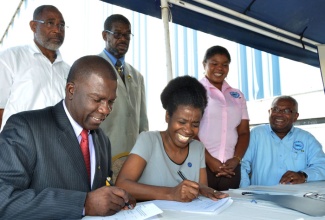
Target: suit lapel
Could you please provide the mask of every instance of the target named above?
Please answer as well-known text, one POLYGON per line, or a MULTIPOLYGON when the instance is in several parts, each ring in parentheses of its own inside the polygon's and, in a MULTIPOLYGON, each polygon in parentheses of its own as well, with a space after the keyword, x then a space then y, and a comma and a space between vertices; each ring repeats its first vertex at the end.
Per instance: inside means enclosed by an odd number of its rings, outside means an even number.
MULTIPOLYGON (((105 53, 103 50, 99 55, 100 56, 106 60, 114 67, 115 73, 117 77, 118 81, 118 91, 124 94, 125 96, 127 93, 127 88, 128 86, 127 79, 128 81, 127 76, 125 76, 126 86, 124 84, 122 79, 118 73, 115 68, 115 66, 109 58, 105 53)), ((125 62, 124 69, 124 74, 127 74, 129 71, 130 70, 125 68, 127 68, 127 66, 125 62)))
POLYGON ((80 151, 80 146, 71 124, 64 110, 62 100, 61 102, 57 104, 54 108, 54 115, 59 127, 59 135, 58 140, 61 144, 62 147, 70 158, 71 162, 73 165, 76 171, 77 172, 73 175, 80 175, 84 182, 79 184, 84 184, 88 183, 88 188, 90 189, 89 179, 81 150, 80 151))
POLYGON ((95 172, 93 184, 91 188, 96 189, 105 185, 105 181, 106 177, 111 176, 112 174, 110 170, 110 164, 109 164, 111 160, 110 145, 103 140, 108 138, 104 134, 100 135, 100 129, 97 130, 95 130, 91 131, 91 133, 93 140, 96 159, 95 172))
POLYGON ((95 170, 94 178, 92 187, 90 188, 95 189, 96 189, 100 187, 101 186, 100 182, 102 178, 102 175, 101 168, 102 170, 101 163, 102 165, 101 160, 100 150, 99 148, 100 144, 98 138, 98 136, 95 131, 91 131, 91 133, 93 140, 95 152, 96 161, 95 170))

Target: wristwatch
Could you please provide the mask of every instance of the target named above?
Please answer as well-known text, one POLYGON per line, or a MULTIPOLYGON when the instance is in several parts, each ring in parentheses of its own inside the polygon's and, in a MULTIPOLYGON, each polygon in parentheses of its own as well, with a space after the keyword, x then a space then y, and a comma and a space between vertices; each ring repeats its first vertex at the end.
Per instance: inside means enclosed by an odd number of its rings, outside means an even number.
POLYGON ((305 179, 305 184, 307 182, 308 176, 305 172, 301 171, 297 172, 300 173, 304 175, 305 179))

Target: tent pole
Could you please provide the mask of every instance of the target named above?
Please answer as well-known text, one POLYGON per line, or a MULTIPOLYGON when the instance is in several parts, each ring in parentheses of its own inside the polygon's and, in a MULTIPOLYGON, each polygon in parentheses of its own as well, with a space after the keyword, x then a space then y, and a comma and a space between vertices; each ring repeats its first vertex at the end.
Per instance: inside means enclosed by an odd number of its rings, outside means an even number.
POLYGON ((318 47, 318 53, 319 57, 320 65, 321 74, 323 83, 324 92, 325 94, 325 44, 320 44, 316 46, 318 47))
POLYGON ((169 23, 168 15, 169 11, 168 4, 167 0, 161 0, 161 6, 162 18, 164 26, 164 36, 165 42, 166 56, 167 74, 167 82, 169 82, 173 77, 172 67, 171 52, 170 42, 169 23))

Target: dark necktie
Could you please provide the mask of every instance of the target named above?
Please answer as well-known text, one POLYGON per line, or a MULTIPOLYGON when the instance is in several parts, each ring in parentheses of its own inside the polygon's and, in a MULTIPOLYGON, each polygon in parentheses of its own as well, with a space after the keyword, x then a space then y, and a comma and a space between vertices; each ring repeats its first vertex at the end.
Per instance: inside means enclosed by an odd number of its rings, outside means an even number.
POLYGON ((88 130, 84 129, 83 129, 80 135, 81 135, 82 138, 80 144, 81 149, 84 159, 88 175, 88 176, 90 180, 90 160, 89 145, 88 134, 88 130))
POLYGON ((123 66, 120 60, 117 60, 115 66, 116 69, 122 79, 125 85, 125 80, 123 72, 123 66))

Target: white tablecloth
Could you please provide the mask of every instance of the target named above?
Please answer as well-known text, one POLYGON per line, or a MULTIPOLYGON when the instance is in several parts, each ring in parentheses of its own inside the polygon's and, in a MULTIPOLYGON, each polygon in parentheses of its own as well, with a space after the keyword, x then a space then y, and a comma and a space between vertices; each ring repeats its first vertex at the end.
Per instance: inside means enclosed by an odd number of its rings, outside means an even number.
MULTIPOLYGON (((233 199, 233 204, 228 208, 222 212, 216 215, 210 215, 180 212, 164 210, 163 214, 159 215, 155 219, 159 219, 196 220, 208 220, 212 219, 214 220, 218 219, 225 220, 296 220, 308 220, 325 219, 325 217, 312 217, 299 212, 281 207, 270 202, 264 201, 262 200, 252 201, 249 196, 245 196, 241 195, 241 192, 246 191, 257 190, 279 194, 289 194, 297 196, 301 196, 308 192, 312 192, 325 193, 325 180, 320 182, 315 182, 293 185, 279 185, 270 187, 252 186, 247 188, 227 191, 233 199)), ((324 203, 324 210, 325 208, 325 201, 324 203)))

